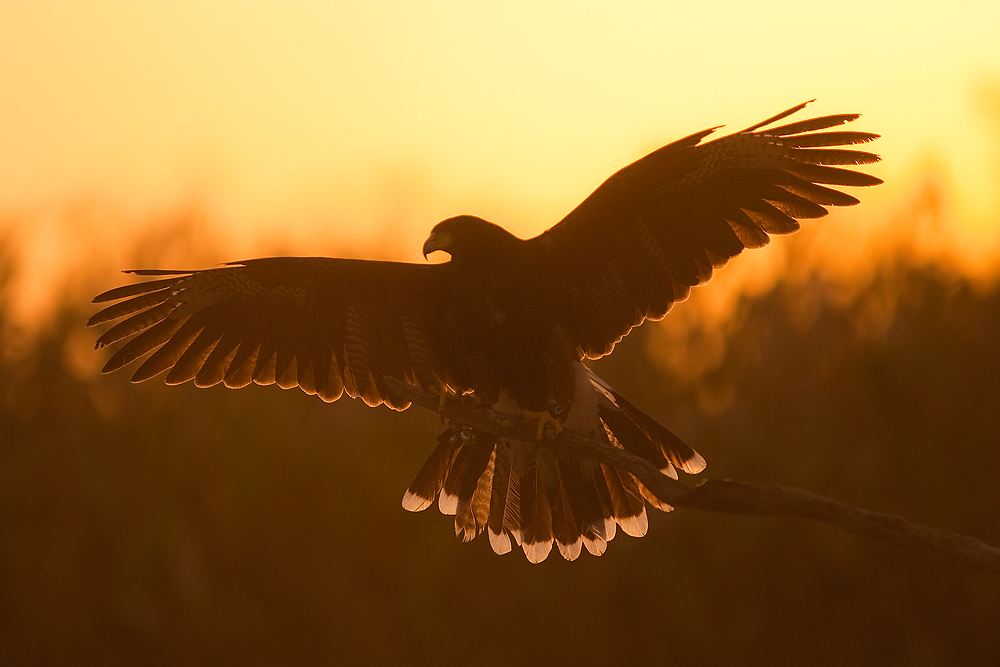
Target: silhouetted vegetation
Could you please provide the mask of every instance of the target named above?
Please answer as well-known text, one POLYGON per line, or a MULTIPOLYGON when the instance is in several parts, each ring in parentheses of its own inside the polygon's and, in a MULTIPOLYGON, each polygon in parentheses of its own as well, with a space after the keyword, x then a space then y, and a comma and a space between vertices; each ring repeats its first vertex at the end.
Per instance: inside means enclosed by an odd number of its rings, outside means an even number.
MULTIPOLYGON (((408 515, 398 501, 442 428, 434 414, 413 411, 397 414, 345 399, 330 406, 295 391, 253 387, 238 391, 128 384, 124 376, 94 377, 88 362, 94 332, 81 330, 89 310, 67 304, 37 340, 20 340, 5 324, 5 305, 0 297, 0 651, 8 664, 358 664, 987 665, 1000 660, 1000 580, 803 520, 731 516, 697 512, 651 513, 649 535, 638 540, 619 534, 603 557, 529 565, 519 553, 497 558, 484 538, 463 546, 452 536, 452 522, 435 511, 408 515)), ((705 454, 709 477, 779 482, 1000 544, 996 478, 1000 468, 1000 345, 1000 293, 890 257, 865 291, 845 300, 822 278, 787 284, 740 303, 724 330, 724 354, 702 374, 681 380, 651 360, 673 318, 635 330, 599 368, 600 375, 705 454)), ((691 326, 679 338, 694 346, 705 332, 691 326)))

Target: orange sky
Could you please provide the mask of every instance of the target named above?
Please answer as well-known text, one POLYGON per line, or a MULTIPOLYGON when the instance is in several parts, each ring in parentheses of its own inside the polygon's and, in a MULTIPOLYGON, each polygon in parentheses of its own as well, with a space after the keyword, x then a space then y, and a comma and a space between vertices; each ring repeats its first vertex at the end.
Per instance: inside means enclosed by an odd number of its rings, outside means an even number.
POLYGON ((417 261, 425 230, 442 217, 467 211, 492 219, 523 235, 535 234, 559 219, 613 171, 663 143, 708 126, 724 124, 734 131, 805 99, 816 98, 814 114, 861 111, 860 128, 884 134, 875 149, 886 158, 875 170, 888 185, 863 194, 869 211, 889 211, 923 169, 938 167, 954 190, 957 234, 970 236, 996 229, 1000 167, 1000 121, 984 112, 984 101, 1000 95, 1000 2, 839 2, 590 3, 586 2, 168 2, 0 0, 0 225, 27 227, 15 231, 36 256, 78 252, 81 233, 98 245, 128 236, 131 221, 194 200, 228 233, 236 257, 279 239, 288 251, 389 255, 417 261), (115 212, 68 230, 53 207, 84 200, 109 204, 115 212), (391 247, 374 246, 391 233, 391 247))

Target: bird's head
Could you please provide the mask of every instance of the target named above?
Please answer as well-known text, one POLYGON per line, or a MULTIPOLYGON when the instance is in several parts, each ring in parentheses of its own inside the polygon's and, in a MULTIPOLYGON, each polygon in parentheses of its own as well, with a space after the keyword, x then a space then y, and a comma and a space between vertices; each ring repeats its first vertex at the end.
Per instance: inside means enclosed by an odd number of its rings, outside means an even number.
POLYGON ((473 260, 486 257, 499 252, 510 245, 511 241, 517 242, 521 241, 498 225, 474 216, 463 215, 446 219, 433 227, 422 248, 425 259, 434 251, 443 251, 451 255, 452 260, 473 260))

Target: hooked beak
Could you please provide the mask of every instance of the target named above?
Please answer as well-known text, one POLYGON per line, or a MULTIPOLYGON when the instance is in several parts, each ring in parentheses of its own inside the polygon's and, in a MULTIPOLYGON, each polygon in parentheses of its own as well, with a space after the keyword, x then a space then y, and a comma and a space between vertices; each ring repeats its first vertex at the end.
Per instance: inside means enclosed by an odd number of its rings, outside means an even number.
POLYGON ((423 254, 425 261, 430 253, 440 250, 446 252, 451 245, 451 237, 445 232, 433 230, 424 243, 422 249, 423 254))

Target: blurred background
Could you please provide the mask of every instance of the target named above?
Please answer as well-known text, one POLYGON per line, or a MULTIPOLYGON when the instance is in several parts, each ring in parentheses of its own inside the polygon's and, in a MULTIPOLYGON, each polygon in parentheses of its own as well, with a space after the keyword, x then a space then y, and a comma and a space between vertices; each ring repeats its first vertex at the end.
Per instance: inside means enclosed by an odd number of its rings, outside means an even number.
POLYGON ((856 193, 865 201, 736 260, 662 322, 639 328, 595 367, 610 383, 700 451, 710 463, 705 476, 781 483, 999 544, 1000 378, 1000 214, 1000 3, 700 3, 466 2, 76 2, 0 0, 0 660, 6 664, 357 664, 986 665, 1000 661, 1000 580, 800 519, 731 516, 685 511, 651 516, 649 535, 638 540, 619 534, 603 557, 529 565, 520 553, 497 558, 484 538, 463 546, 437 511, 406 514, 398 502, 441 430, 436 415, 373 409, 346 399, 332 405, 277 387, 197 390, 98 374, 108 354, 91 349, 98 332, 84 329, 92 295, 130 280, 117 271, 137 267, 197 268, 262 254, 336 255, 417 261, 428 228, 449 215, 474 212, 529 237, 555 223, 614 171, 668 141, 717 124, 735 131, 806 99, 819 98, 805 113, 864 112, 857 129, 879 132, 881 187, 856 193))

